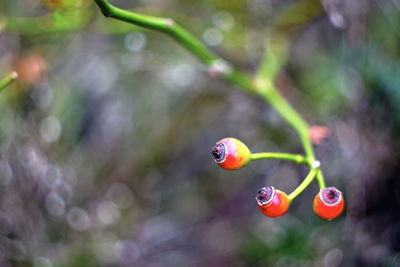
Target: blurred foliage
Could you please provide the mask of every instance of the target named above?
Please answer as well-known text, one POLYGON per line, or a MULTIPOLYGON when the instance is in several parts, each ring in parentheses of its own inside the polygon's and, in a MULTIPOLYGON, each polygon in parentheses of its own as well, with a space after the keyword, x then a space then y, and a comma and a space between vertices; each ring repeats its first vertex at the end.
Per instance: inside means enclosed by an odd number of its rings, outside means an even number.
POLYGON ((237 172, 227 172, 216 167, 208 152, 217 140, 229 135, 241 139, 255 152, 268 151, 301 153, 301 147, 295 134, 268 105, 222 81, 212 79, 194 57, 166 36, 103 17, 92 1, 46 0, 6 0, 0 2, 0 76, 4 76, 16 68, 22 77, 0 95, 0 152, 0 266, 345 266, 398 266, 400 262, 400 189, 399 178, 400 82, 399 78, 400 4, 398 0, 289 0, 242 0, 226 1, 194 0, 110 1, 117 6, 141 13, 173 18, 201 39, 214 51, 244 71, 254 74, 263 57, 265 39, 283 36, 289 50, 286 61, 276 80, 279 89, 310 123, 328 126, 332 132, 331 139, 315 148, 326 173, 327 184, 344 189, 347 202, 347 214, 332 222, 321 221, 312 213, 311 202, 318 189, 315 183, 294 201, 287 215, 276 219, 263 218, 254 200, 257 189, 264 185, 273 185, 288 193, 294 189, 307 172, 302 167, 273 160, 256 162, 237 172))

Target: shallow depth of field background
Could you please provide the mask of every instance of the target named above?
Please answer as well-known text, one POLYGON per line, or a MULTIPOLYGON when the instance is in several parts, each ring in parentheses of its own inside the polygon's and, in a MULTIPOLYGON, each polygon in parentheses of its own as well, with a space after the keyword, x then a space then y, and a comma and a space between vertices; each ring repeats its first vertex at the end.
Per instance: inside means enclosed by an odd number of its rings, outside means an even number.
MULTIPOLYGON (((227 136, 240 138, 253 152, 272 151, 303 153, 296 134, 266 103, 221 80, 211 78, 204 67, 190 54, 165 35, 104 18, 92 1, 64 1, 59 9, 52 6, 58 1, 2 0, 0 7, 0 77, 17 67, 22 79, 0 94, 0 266, 152 266, 400 266, 400 181, 399 177, 400 83, 400 2, 396 0, 326 0, 319 16, 305 24, 291 42, 289 59, 276 81, 281 92, 311 124, 328 126, 332 133, 328 140, 316 147, 328 184, 343 190, 347 203, 346 214, 331 222, 322 221, 312 213, 312 200, 318 189, 315 183, 296 199, 285 216, 275 219, 266 218, 259 212, 254 198, 259 186, 270 185, 290 193, 308 172, 304 167, 276 160, 258 161, 239 171, 225 171, 215 166, 209 151, 216 141, 227 136)), ((172 17, 201 39, 214 51, 245 72, 254 73, 263 55, 265 39, 272 23, 293 4, 303 1, 311 9, 319 5, 319 1, 255 0, 169 0, 131 1, 111 1, 117 6, 145 14, 172 17)))

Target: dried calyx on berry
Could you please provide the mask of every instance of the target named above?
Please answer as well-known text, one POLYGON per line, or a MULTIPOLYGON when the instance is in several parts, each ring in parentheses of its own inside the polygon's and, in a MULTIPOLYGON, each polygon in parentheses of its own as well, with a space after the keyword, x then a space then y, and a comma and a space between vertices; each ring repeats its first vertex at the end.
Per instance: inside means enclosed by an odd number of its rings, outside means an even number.
POLYGON ((315 196, 313 204, 313 209, 316 214, 321 218, 327 220, 331 220, 337 217, 343 212, 344 208, 344 201, 341 190, 340 191, 334 187, 327 187, 322 189, 321 189, 319 193, 315 196))
POLYGON ((330 206, 334 205, 339 202, 340 202, 341 198, 341 192, 335 188, 333 187, 329 187, 320 191, 320 197, 323 202, 327 205, 331 205, 330 206))
POLYGON ((225 144, 221 143, 217 143, 214 147, 211 152, 214 157, 215 162, 219 163, 223 162, 226 158, 226 153, 227 149, 225 144))
POLYGON ((234 138, 224 138, 216 143, 216 144, 211 151, 215 161, 219 166, 225 169, 232 170, 238 169, 248 164, 250 157, 251 153, 247 146, 239 140, 234 138))
POLYGON ((269 205, 275 195, 275 188, 272 186, 268 186, 270 187, 263 187, 259 190, 257 195, 256 198, 258 205, 263 206, 269 205))
POLYGON ((258 192, 256 199, 260 210, 265 216, 272 217, 277 217, 281 216, 286 213, 290 205, 290 201, 286 193, 282 191, 276 189, 272 186, 267 187, 262 187, 258 192))

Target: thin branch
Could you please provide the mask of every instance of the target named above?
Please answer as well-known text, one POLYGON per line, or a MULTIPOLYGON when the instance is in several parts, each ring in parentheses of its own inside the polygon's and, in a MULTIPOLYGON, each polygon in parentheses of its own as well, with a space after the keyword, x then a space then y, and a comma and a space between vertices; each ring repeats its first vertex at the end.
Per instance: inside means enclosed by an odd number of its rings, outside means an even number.
POLYGON ((19 77, 18 76, 17 72, 14 71, 12 72, 5 77, 0 81, 0 91, 2 91, 15 80, 19 77))
POLYGON ((278 159, 292 161, 299 164, 306 163, 308 163, 308 160, 303 155, 286 153, 270 153, 265 152, 261 153, 254 153, 250 155, 251 160, 270 159, 278 159))
POLYGON ((188 50, 200 60, 209 67, 209 72, 215 76, 220 76, 232 83, 240 87, 246 91, 251 92, 253 87, 251 79, 248 75, 234 69, 231 64, 220 58, 213 53, 200 41, 185 29, 176 23, 173 19, 156 17, 134 13, 116 7, 110 4, 105 0, 95 0, 96 3, 105 17, 109 17, 124 21, 135 25, 165 33, 174 39, 188 50))
POLYGON ((273 79, 283 67, 287 60, 287 56, 289 45, 289 41, 287 36, 280 34, 275 31, 271 31, 266 39, 265 51, 264 56, 259 67, 257 71, 257 77, 261 77, 265 79, 273 79))
MULTIPOLYGON (((322 7, 319 0, 303 0, 295 3, 283 13, 279 17, 272 25, 272 30, 267 39, 265 53, 257 72, 257 82, 264 91, 262 94, 265 99, 273 105, 275 104, 275 109, 288 121, 298 134, 308 160, 310 168, 315 160, 315 154, 309 134, 309 126, 303 119, 279 93, 272 82, 274 78, 284 65, 287 60, 289 48, 289 39, 294 37, 301 30, 303 25, 313 19, 319 16, 323 11, 322 7)), ((325 183, 321 168, 313 178, 317 179, 320 188, 325 188, 325 183)))
POLYGON ((312 168, 308 174, 299 186, 291 193, 288 196, 290 200, 291 201, 295 199, 298 195, 304 191, 304 189, 308 187, 308 186, 313 180, 319 171, 320 170, 316 168, 312 168))
MULTIPOLYGON (((253 79, 246 74, 234 69, 232 65, 214 54, 198 39, 182 27, 176 24, 173 19, 148 16, 126 11, 113 6, 105 0, 95 0, 104 16, 113 18, 146 28, 155 30, 167 34, 188 50, 200 60, 209 67, 210 74, 214 76, 220 76, 233 84, 237 85, 245 91, 252 94, 258 95, 271 105, 287 122, 298 134, 306 155, 307 162, 310 167, 315 158, 314 152, 308 132, 309 126, 299 114, 290 104, 278 91, 272 81, 273 77, 281 67, 286 58, 282 59, 286 54, 287 50, 287 46, 283 47, 279 54, 280 58, 271 58, 271 51, 267 51, 257 77, 253 79)), ((320 185, 324 184, 322 174, 318 180, 320 185)), ((279 48, 279 43, 274 43, 274 48, 279 48)), ((287 44, 285 39, 279 39, 280 42, 287 44)), ((315 174, 309 179, 314 179, 315 174)), ((310 2, 316 0, 306 0, 310 2)), ((311 173, 316 172, 311 169, 311 173)), ((282 25, 282 22, 276 25, 282 25)), ((304 180, 300 186, 304 184, 304 180)), ((313 16, 316 13, 312 12, 313 16)))
POLYGON ((315 159, 314 153, 311 141, 308 134, 308 130, 309 126, 303 119, 294 109, 282 96, 277 90, 275 86, 270 79, 266 79, 259 77, 256 81, 256 88, 259 95, 267 101, 289 124, 296 131, 299 136, 309 162, 313 162, 315 159))
POLYGON ((326 187, 324 177, 321 169, 320 169, 316 176, 317 181, 320 189, 324 188, 326 187))

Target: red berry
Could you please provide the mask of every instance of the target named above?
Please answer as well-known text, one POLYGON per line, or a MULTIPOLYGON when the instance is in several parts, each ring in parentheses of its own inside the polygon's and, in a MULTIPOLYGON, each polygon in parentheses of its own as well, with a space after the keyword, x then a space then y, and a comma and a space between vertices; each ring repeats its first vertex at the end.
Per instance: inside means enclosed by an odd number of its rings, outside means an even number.
POLYGON ((316 214, 321 218, 327 220, 331 220, 335 218, 341 214, 344 209, 344 200, 342 196, 342 192, 334 187, 328 187, 320 190, 320 192, 315 196, 313 204, 313 209, 316 214))
POLYGON ((264 187, 260 189, 256 197, 256 200, 258 204, 259 208, 264 215, 270 217, 277 217, 281 216, 286 213, 290 205, 290 201, 286 193, 280 190, 276 190, 272 185, 268 187, 264 187))
POLYGON ((247 146, 239 140, 234 138, 224 138, 216 143, 211 152, 213 156, 216 163, 221 167, 225 169, 232 170, 238 169, 248 164, 250 157, 251 153, 247 146))

